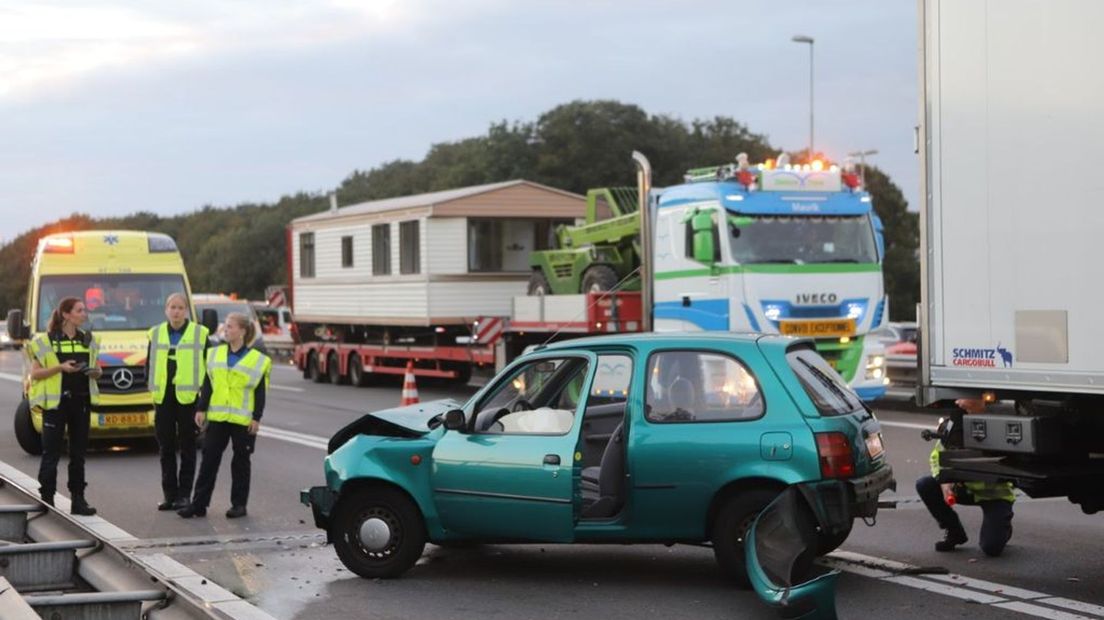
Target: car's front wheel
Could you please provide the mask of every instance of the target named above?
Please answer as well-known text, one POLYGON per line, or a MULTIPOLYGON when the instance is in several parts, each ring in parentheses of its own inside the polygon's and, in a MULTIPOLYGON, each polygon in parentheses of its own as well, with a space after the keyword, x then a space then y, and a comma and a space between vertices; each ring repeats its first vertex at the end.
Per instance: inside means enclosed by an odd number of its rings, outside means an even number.
POLYGON ((747 533, 755 519, 778 495, 777 491, 765 489, 755 489, 742 492, 727 499, 718 512, 712 529, 712 540, 715 558, 723 572, 739 587, 746 589, 751 586, 747 576, 744 543, 747 533))
POLYGON ((400 491, 388 488, 375 487, 355 491, 342 499, 335 508, 331 534, 338 557, 349 570, 364 578, 391 578, 399 576, 411 568, 421 556, 426 543, 426 533, 421 513, 413 501, 400 491))

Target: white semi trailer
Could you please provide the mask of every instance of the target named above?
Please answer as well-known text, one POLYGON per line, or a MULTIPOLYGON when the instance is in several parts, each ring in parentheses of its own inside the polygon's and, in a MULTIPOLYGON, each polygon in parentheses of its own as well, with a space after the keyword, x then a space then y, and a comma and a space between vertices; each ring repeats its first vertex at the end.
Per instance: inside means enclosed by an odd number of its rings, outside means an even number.
POLYGON ((922 291, 919 401, 926 404, 978 397, 992 404, 984 413, 956 419, 942 460, 950 475, 963 480, 1009 480, 1032 496, 1067 497, 1087 512, 1104 510, 1104 178, 1100 145, 1104 145, 1104 81, 1095 67, 1104 54, 1099 28, 1104 22, 1104 3, 1093 0, 920 0, 920 58, 921 102, 918 144, 922 169, 921 232, 922 291))

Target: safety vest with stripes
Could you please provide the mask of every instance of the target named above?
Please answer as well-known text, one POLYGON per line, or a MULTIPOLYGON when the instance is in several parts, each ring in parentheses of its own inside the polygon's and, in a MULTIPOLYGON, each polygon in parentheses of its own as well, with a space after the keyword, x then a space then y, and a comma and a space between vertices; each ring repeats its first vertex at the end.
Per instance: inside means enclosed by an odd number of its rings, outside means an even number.
POLYGON ((271 366, 271 358, 252 348, 233 366, 229 366, 228 361, 229 346, 224 343, 209 351, 207 361, 207 372, 211 382, 212 394, 207 410, 207 420, 214 422, 227 422, 247 426, 253 421, 254 392, 263 380, 267 388, 271 366))
MULTIPOLYGON (((975 502, 999 500, 1014 502, 1015 498, 1012 483, 965 482, 965 486, 972 496, 975 502)), ((941 468, 939 462, 939 454, 943 449, 942 441, 937 441, 929 457, 930 464, 933 477, 938 477, 941 468)))
POLYGON ((190 404, 195 402, 206 376, 206 368, 203 357, 203 352, 208 336, 207 328, 189 321, 178 343, 174 347, 169 336, 169 323, 165 322, 149 331, 150 347, 149 368, 152 374, 148 385, 155 404, 161 404, 164 400, 169 382, 168 371, 168 360, 175 360, 176 366, 171 382, 174 387, 177 401, 182 404, 190 404))
MULTIPOLYGON (((98 336, 92 335, 87 346, 78 341, 68 340, 55 342, 51 341, 48 334, 41 334, 32 339, 29 349, 31 354, 43 369, 60 365, 58 353, 88 353, 88 368, 96 367, 100 345, 98 336)), ((59 406, 62 394, 62 372, 43 379, 31 381, 29 400, 30 408, 41 410, 52 410, 59 406)), ((92 404, 99 404, 99 393, 96 379, 89 378, 89 389, 92 404)))

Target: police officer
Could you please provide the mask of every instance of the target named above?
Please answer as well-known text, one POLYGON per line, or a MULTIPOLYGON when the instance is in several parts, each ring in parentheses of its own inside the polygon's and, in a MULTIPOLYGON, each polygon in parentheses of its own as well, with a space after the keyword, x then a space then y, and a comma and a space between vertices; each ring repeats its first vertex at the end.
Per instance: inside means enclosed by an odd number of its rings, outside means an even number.
POLYGON ((85 497, 85 456, 89 437, 91 408, 99 399, 96 381, 103 373, 97 365, 99 342, 91 333, 80 329, 88 317, 84 303, 76 297, 65 297, 54 310, 49 320, 47 332, 34 338, 30 344, 31 370, 30 406, 42 411, 42 455, 39 472, 40 496, 45 503, 53 506, 57 479, 57 468, 67 427, 69 444, 68 487, 71 494, 71 514, 93 516, 97 510, 88 504, 85 497))
MULTIPOLYGON (((947 552, 968 541, 968 537, 955 510, 951 507, 951 503, 981 506, 983 513, 983 520, 979 537, 979 546, 986 555, 996 557, 1002 553, 1012 534, 1013 505, 1015 498, 1012 485, 1008 483, 967 482, 963 484, 940 483, 939 453, 943 450, 942 442, 938 440, 930 456, 932 475, 920 478, 916 483, 917 492, 931 514, 945 532, 944 539, 935 544, 936 551, 947 552)), ((985 406, 983 401, 963 399, 955 403, 968 413, 979 413, 985 406)))
POLYGON ((155 427, 160 453, 163 499, 156 508, 163 511, 182 509, 188 505, 195 475, 196 445, 195 403, 206 376, 205 352, 209 334, 207 328, 188 320, 188 307, 186 297, 180 293, 174 293, 166 299, 165 313, 167 320, 149 331, 149 349, 147 360, 148 385, 156 408, 155 427), (176 453, 180 453, 179 470, 176 453))
POLYGON ((183 518, 206 516, 222 455, 228 443, 232 443, 233 455, 231 463, 231 507, 226 513, 227 518, 245 517, 249 491, 251 467, 250 459, 265 404, 265 395, 271 367, 271 358, 246 345, 255 337, 253 322, 241 313, 230 313, 225 320, 225 341, 209 351, 207 358, 207 376, 195 416, 197 426, 207 424, 201 465, 191 503, 177 512, 183 518))

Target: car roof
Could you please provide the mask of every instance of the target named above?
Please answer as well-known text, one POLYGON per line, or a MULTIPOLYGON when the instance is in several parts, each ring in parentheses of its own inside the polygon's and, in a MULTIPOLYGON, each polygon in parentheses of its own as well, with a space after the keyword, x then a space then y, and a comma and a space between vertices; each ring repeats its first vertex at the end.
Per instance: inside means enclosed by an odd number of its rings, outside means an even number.
POLYGON ((719 332, 654 332, 646 333, 604 335, 573 339, 558 342, 539 347, 535 351, 551 351, 577 349, 586 349, 611 346, 632 346, 637 348, 682 347, 690 348, 740 343, 751 345, 757 343, 761 346, 787 348, 804 340, 785 336, 753 333, 719 332))

